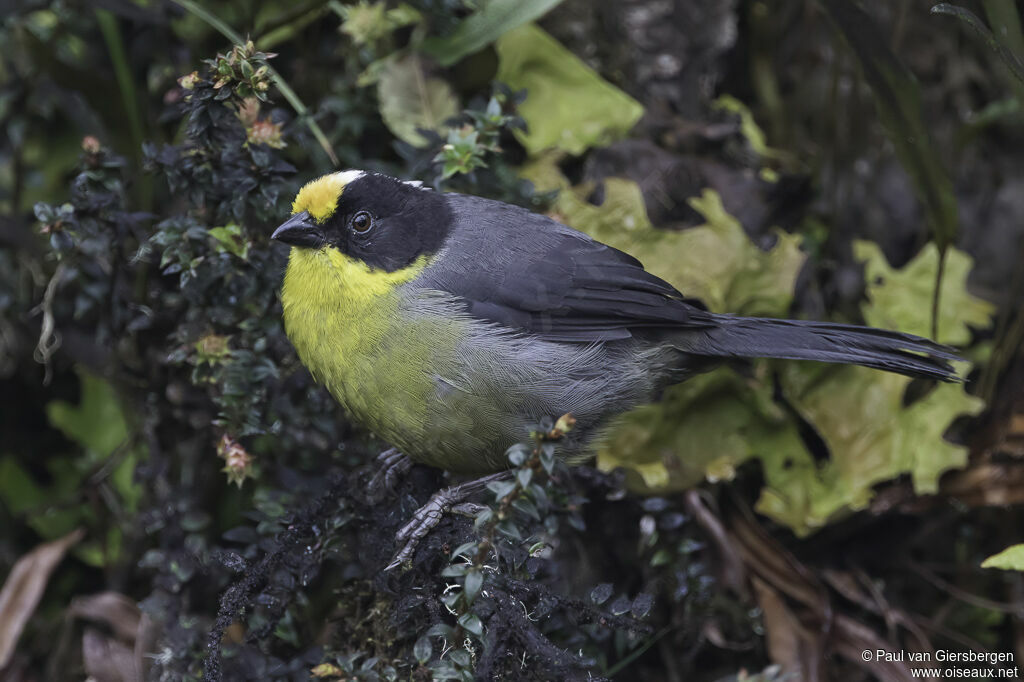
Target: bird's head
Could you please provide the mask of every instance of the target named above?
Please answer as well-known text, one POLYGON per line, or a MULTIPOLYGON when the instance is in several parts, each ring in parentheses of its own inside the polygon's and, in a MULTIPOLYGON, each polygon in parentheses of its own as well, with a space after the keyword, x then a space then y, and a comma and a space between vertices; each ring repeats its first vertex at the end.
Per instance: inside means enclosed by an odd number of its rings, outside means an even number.
POLYGON ((451 221, 451 216, 443 195, 414 182, 404 181, 381 174, 357 170, 349 170, 325 175, 306 184, 296 196, 292 206, 292 216, 273 233, 272 238, 302 250, 334 250, 373 269, 391 272, 407 267, 422 256, 435 253, 444 241, 451 221))

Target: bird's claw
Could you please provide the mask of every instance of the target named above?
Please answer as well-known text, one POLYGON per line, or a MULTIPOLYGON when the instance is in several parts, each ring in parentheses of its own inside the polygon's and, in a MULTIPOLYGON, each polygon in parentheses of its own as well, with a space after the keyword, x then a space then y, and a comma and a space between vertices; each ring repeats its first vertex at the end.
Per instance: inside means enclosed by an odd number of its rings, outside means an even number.
POLYGON ((401 546, 391 561, 383 570, 390 571, 411 561, 418 544, 434 528, 438 525, 445 514, 451 511, 473 517, 483 506, 473 503, 464 503, 466 498, 485 489, 489 483, 509 477, 509 472, 502 472, 440 490, 434 494, 428 502, 415 511, 412 517, 396 534, 396 545, 401 546))
POLYGON ((413 466, 412 460, 395 448, 389 448, 376 457, 377 468, 373 476, 367 485, 367 499, 371 505, 378 503, 394 490, 400 478, 406 474, 413 466))

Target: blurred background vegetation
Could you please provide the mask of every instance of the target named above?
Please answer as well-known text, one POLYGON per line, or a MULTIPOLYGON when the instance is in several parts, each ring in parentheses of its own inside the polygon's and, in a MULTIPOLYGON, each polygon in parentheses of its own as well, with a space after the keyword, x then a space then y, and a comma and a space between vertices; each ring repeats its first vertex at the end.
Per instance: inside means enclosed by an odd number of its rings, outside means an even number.
POLYGON ((907 663, 862 660, 863 649, 1007 651, 1024 661, 1024 513, 1024 220, 1024 44, 1021 3, 994 0, 937 6, 916 0, 858 4, 850 0, 442 0, 378 1, 19 0, 0 4, 0 572, 0 677, 5 680, 280 679, 411 679, 910 680, 907 663), (365 464, 387 445, 354 428, 299 364, 281 328, 278 294, 286 250, 268 242, 301 182, 352 166, 529 206, 634 254, 650 269, 716 311, 861 322, 935 337, 964 349, 966 384, 937 386, 859 368, 760 362, 701 375, 624 420, 593 466, 568 471, 552 462, 547 423, 509 454, 517 480, 495 490, 475 519, 448 518, 420 548, 411 570, 383 576, 395 530, 443 481, 437 472, 415 469, 395 498, 374 507, 361 497, 365 464))

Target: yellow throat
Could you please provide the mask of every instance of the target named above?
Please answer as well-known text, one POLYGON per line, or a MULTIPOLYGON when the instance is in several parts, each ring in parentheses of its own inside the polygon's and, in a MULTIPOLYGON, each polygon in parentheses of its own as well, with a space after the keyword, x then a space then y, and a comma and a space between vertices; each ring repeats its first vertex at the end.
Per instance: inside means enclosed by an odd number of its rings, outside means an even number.
POLYGON ((282 300, 285 328, 300 357, 316 378, 335 392, 335 385, 344 379, 336 369, 348 360, 347 355, 355 353, 369 353, 385 339, 391 325, 398 322, 396 287, 415 278, 426 266, 426 257, 421 257, 408 267, 392 272, 372 269, 364 263, 341 252, 336 248, 328 246, 320 249, 292 247, 282 290, 282 300))

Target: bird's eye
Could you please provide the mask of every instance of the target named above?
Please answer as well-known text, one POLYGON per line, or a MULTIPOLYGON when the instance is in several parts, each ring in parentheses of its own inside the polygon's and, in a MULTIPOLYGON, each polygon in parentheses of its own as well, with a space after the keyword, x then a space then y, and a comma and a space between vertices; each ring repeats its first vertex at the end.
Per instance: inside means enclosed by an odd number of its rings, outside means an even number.
POLYGON ((354 230, 359 233, 366 233, 373 225, 373 218, 367 211, 360 211, 354 215, 351 221, 351 225, 354 230))

